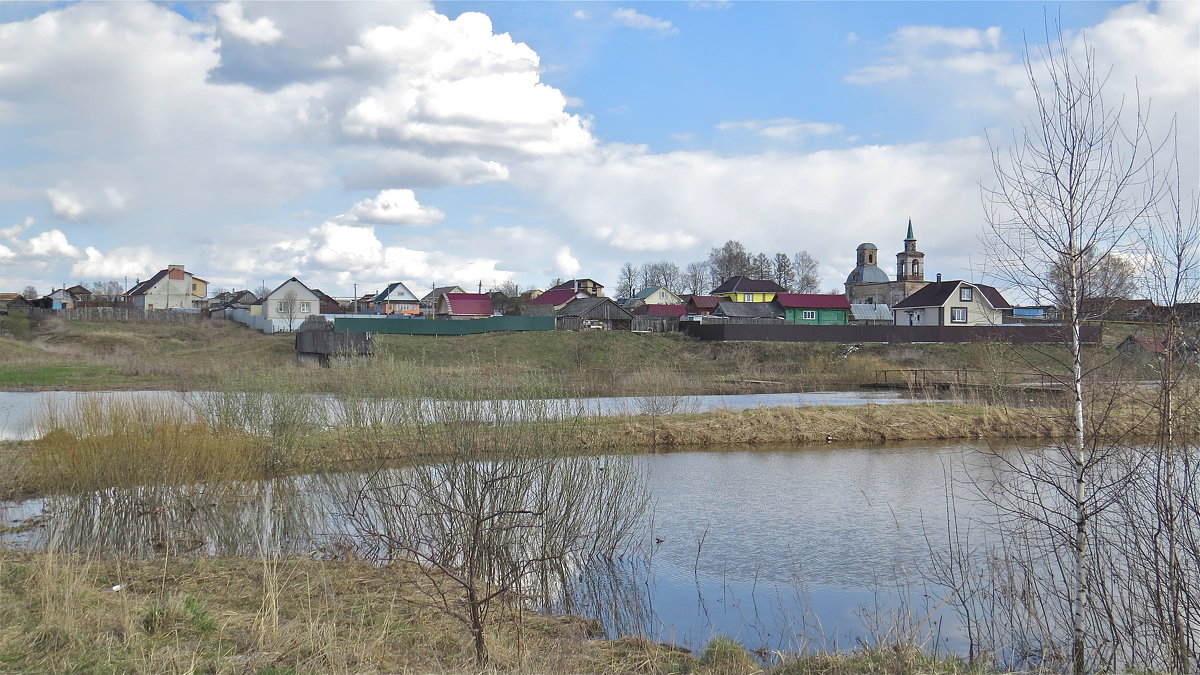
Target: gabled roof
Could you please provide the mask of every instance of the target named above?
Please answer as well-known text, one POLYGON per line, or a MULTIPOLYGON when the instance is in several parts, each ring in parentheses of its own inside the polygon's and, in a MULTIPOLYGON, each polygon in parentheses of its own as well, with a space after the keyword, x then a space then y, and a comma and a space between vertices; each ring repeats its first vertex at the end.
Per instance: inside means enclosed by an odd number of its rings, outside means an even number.
POLYGON ((947 281, 933 282, 928 284, 897 304, 893 305, 893 309, 940 307, 963 285, 978 289, 990 306, 995 309, 1011 309, 1011 305, 1003 297, 998 290, 991 286, 957 280, 945 280, 947 281))
POLYGON ((781 313, 778 305, 772 302, 737 302, 724 300, 714 309, 714 314, 737 318, 780 318, 781 313))
POLYGON ((838 294, 799 294, 781 293, 776 295, 775 301, 783 307, 790 309, 850 309, 850 304, 844 295, 838 294))
POLYGON ((259 304, 264 300, 273 296, 286 285, 291 282, 296 282, 308 292, 312 293, 312 290, 306 285, 295 277, 292 277, 282 283, 273 290, 264 298, 259 299, 259 303, 254 304, 259 304))
POLYGON ((633 296, 631 299, 644 300, 655 294, 657 292, 661 290, 672 295, 676 295, 664 286, 650 286, 643 289, 633 296))
POLYGON ((713 309, 720 302, 726 299, 716 296, 691 295, 683 297, 685 304, 689 304, 701 309, 713 309))
POLYGON ((756 292, 765 293, 782 293, 787 291, 776 282, 769 280, 757 280, 741 275, 737 275, 727 279, 721 284, 710 292, 711 295, 726 293, 752 293, 756 292))
POLYGON ((124 294, 128 296, 143 295, 168 274, 169 269, 162 269, 148 279, 136 284, 124 294))
POLYGON ((414 303, 419 302, 415 295, 401 282, 393 282, 387 286, 384 290, 372 298, 371 302, 382 303, 390 302, 395 303, 414 303))
POLYGON ((491 316, 493 312, 493 307, 490 295, 478 293, 445 293, 450 315, 468 315, 491 316))
POLYGON ((589 295, 582 291, 576 291, 570 288, 565 289, 557 289, 546 291, 528 302, 531 304, 559 306, 571 301, 579 295, 589 295))
POLYGON ((589 297, 573 300, 557 312, 558 316, 577 317, 588 319, 625 320, 632 319, 632 314, 627 310, 608 298, 602 297, 589 297))
POLYGON ((80 284, 77 284, 64 290, 78 297, 91 296, 92 292, 88 289, 80 284))
POLYGON ((421 302, 432 302, 437 300, 443 295, 449 293, 465 293, 464 289, 457 285, 450 286, 446 286, 436 287, 420 299, 421 302))
POLYGON ((573 279, 567 280, 549 289, 546 292, 558 290, 576 290, 576 283, 580 287, 587 285, 603 288, 603 285, 592 279, 583 278, 579 279, 573 279))
POLYGON ((894 321, 894 316, 890 307, 885 304, 855 303, 850 305, 851 315, 852 319, 858 321, 894 321))

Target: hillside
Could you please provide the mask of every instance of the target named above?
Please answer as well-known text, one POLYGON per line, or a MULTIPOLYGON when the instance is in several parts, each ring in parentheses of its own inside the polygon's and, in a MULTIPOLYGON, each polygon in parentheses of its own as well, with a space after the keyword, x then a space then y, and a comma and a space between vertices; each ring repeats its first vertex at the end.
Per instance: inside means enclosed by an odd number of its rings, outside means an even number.
MULTIPOLYGON (((595 395, 650 393, 714 393, 744 391, 794 391, 853 388, 875 379, 878 371, 901 368, 970 369, 1009 372, 1031 370, 1026 361, 1047 365, 1060 355, 1058 348, 1017 348, 1001 345, 860 345, 777 343, 702 343, 674 334, 641 335, 623 332, 557 332, 501 333, 455 337, 377 335, 375 361, 381 370, 445 382, 457 379, 502 390, 536 387, 552 392, 584 392, 595 395)), ((312 391, 334 391, 345 385, 335 369, 298 370, 293 364, 293 336, 286 334, 266 335, 220 320, 182 323, 64 321, 51 318, 34 327, 5 325, 0 334, 0 390, 61 389, 182 389, 296 387, 312 391)))

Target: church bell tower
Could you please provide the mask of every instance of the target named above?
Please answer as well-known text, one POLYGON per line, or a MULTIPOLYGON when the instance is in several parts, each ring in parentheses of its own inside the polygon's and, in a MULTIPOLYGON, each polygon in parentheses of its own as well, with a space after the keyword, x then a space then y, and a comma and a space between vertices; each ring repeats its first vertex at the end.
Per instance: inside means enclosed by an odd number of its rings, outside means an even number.
POLYGON ((904 250, 896 255, 897 261, 897 281, 924 282, 924 253, 917 250, 915 237, 913 231, 911 217, 908 222, 907 236, 904 241, 904 250))

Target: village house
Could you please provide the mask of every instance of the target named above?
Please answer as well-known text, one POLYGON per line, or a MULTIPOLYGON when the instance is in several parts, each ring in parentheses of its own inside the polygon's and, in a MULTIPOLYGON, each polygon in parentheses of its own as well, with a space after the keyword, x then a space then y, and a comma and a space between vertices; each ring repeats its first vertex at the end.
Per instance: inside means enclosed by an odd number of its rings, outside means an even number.
POLYGON ((633 316, 627 309, 608 298, 587 296, 582 298, 574 299, 556 312, 558 327, 572 330, 583 329, 620 330, 630 330, 633 316))
POLYGON ((436 318, 457 319, 474 319, 491 317, 494 313, 491 296, 485 293, 445 293, 440 298, 435 312, 436 318))
POLYGON ((419 316, 421 312, 419 299, 401 282, 392 282, 384 290, 371 298, 368 311, 377 314, 419 316))
POLYGON ((138 283, 124 294, 129 305, 134 309, 147 310, 176 309, 199 309, 207 306, 208 283, 185 270, 183 265, 170 265, 165 269, 161 270, 145 281, 138 283))
POLYGON ((461 287, 457 285, 443 286, 433 288, 430 292, 420 298, 420 308, 422 312, 429 316, 434 315, 441 300, 448 293, 465 293, 466 291, 461 287))
POLYGON ((1002 325, 1005 321, 1005 316, 1011 312, 1012 307, 995 287, 958 280, 942 281, 939 274, 938 279, 892 307, 895 325, 973 326, 980 325, 1002 325))
POLYGON ((571 279, 558 284, 547 290, 547 292, 564 290, 581 291, 593 297, 603 297, 603 286, 594 280, 590 279, 571 279))
POLYGON ((262 309, 261 315, 264 320, 272 324, 272 332, 283 330, 295 331, 309 315, 320 313, 320 297, 296 278, 292 276, 260 301, 262 309))
POLYGON ((710 292, 710 296, 717 296, 733 302, 742 303, 771 303, 777 294, 787 292, 784 288, 774 281, 768 280, 757 280, 741 275, 737 275, 729 278, 710 292))
POLYGON ((683 300, 665 287, 661 286, 651 286, 641 290, 628 301, 627 306, 632 308, 642 305, 683 305, 683 300))
POLYGON ((840 294, 801 294, 779 293, 774 301, 784 310, 784 317, 788 322, 800 325, 847 325, 850 305, 845 296, 840 294))
POLYGON ((724 298, 716 296, 690 295, 685 295, 680 297, 684 304, 688 316, 706 316, 711 315, 716 306, 724 298))

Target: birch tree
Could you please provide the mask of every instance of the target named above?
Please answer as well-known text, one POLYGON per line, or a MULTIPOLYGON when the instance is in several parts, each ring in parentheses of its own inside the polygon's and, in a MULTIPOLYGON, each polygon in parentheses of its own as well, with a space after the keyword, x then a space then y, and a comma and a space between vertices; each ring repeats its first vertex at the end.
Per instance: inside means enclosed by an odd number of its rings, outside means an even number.
POLYGON ((1071 393, 1070 421, 1074 433, 1069 443, 1053 455, 1062 461, 1062 471, 1041 469, 1023 474, 1047 488, 1027 491, 1041 502, 1028 504, 1024 515, 1045 531, 1065 555, 1049 571, 1060 585, 1070 613, 1070 635, 1067 656, 1073 674, 1084 675, 1089 665, 1087 616, 1094 596, 1088 577, 1091 525, 1107 504, 1114 486, 1110 480, 1097 480, 1111 460, 1089 430, 1084 352, 1081 337, 1085 288, 1102 260, 1130 239, 1136 228, 1152 212, 1159 195, 1152 169, 1156 146, 1148 135, 1145 114, 1136 95, 1128 109, 1123 98, 1115 101, 1105 96, 1107 73, 1097 66, 1094 51, 1088 46, 1079 54, 1072 53, 1059 34, 1042 49, 1026 50, 1025 69, 1036 108, 1014 136, 1008 150, 993 148, 994 186, 983 190, 988 226, 989 261, 994 275, 1034 297, 1060 295, 1069 358, 1063 383, 1071 393), (1054 504, 1044 502, 1047 493, 1055 495, 1054 504))

